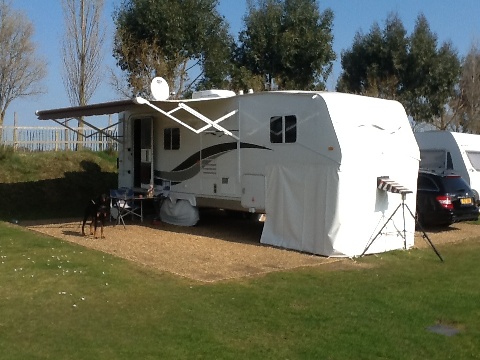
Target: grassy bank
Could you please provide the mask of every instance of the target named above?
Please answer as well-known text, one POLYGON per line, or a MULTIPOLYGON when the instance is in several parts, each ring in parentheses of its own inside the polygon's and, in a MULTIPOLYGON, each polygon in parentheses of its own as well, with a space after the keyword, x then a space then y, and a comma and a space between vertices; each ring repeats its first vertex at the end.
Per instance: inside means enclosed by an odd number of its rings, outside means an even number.
POLYGON ((361 258, 353 269, 327 271, 319 267, 274 273, 259 277, 205 285, 168 274, 148 269, 131 262, 31 232, 10 224, 0 223, 0 351, 3 359, 55 358, 68 359, 404 359, 467 359, 480 357, 480 313, 478 305, 480 290, 478 285, 480 242, 476 241, 441 246, 439 250, 447 261, 441 263, 430 249, 395 252, 361 258), (451 337, 431 332, 427 328, 437 324, 450 326, 461 332, 451 337))
POLYGON ((14 153, 8 148, 0 147, 0 196, 2 203, 0 210, 0 219, 4 221, 48 218, 57 217, 81 217, 87 201, 112 188, 117 187, 116 155, 103 152, 82 151, 78 152, 64 151, 60 152, 14 153))

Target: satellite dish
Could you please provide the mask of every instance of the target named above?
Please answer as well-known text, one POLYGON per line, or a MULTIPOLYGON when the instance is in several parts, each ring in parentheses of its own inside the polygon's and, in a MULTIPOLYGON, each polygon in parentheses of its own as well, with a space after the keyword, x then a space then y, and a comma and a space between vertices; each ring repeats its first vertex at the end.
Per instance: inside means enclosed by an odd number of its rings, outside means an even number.
POLYGON ((151 84, 150 89, 151 87, 151 93, 155 101, 156 100, 167 100, 169 96, 169 87, 167 82, 161 77, 156 77, 152 80, 151 84))

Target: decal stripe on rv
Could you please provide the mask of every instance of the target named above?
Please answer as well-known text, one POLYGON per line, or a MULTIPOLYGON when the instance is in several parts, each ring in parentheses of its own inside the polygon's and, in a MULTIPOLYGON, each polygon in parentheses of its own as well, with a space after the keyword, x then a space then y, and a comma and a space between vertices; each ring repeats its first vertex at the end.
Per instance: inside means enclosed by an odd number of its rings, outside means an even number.
MULTIPOLYGON (((214 159, 225 153, 237 149, 237 142, 231 142, 229 143, 224 143, 215 145, 205 148, 189 157, 171 171, 164 171, 154 170, 154 175, 156 179, 168 180, 169 181, 180 182, 192 178, 200 172, 201 168, 200 160, 214 159)), ((240 142, 240 148, 245 149, 243 148, 258 149, 271 150, 271 149, 261 146, 249 143, 240 142)))

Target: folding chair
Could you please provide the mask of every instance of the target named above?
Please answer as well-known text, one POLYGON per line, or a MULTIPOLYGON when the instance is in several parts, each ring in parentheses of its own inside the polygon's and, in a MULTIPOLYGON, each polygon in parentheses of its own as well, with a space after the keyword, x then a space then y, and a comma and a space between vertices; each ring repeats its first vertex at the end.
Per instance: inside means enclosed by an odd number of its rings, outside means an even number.
POLYGON ((111 201, 110 206, 110 213, 112 218, 116 219, 116 224, 122 223, 125 229, 126 228, 124 220, 125 216, 131 215, 132 217, 137 216, 142 218, 141 207, 140 205, 135 204, 134 193, 132 189, 124 188, 118 189, 110 189, 110 197, 111 201))

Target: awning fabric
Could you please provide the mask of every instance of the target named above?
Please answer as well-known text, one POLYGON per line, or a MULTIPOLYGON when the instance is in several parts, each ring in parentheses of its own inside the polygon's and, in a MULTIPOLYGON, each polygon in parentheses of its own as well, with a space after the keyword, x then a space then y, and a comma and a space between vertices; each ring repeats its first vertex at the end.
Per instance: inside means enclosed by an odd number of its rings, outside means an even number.
POLYGON ((133 99, 122 100, 103 103, 81 106, 62 108, 47 110, 39 110, 35 112, 39 120, 56 120, 70 118, 78 118, 86 116, 93 116, 115 114, 129 109, 134 106, 138 106, 133 99))
POLYGON ((384 176, 386 177, 378 177, 377 180, 377 188, 385 191, 394 193, 405 194, 412 193, 412 191, 405 187, 392 180, 390 180, 388 176, 384 176))

